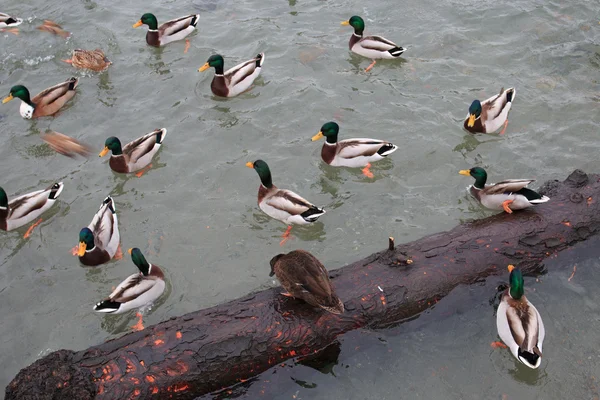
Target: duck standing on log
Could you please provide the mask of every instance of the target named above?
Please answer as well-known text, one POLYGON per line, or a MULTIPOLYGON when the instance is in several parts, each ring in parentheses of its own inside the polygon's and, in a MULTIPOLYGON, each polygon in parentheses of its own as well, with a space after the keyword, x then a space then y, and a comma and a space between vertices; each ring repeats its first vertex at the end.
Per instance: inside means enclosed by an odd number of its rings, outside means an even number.
POLYGON ((338 298, 330 281, 329 276, 327 271, 321 262, 309 252, 302 250, 296 250, 285 254, 280 254, 272 258, 270 262, 271 268, 271 272, 269 276, 275 275, 286 292, 281 293, 282 295, 300 299, 313 306, 321 308, 334 314, 342 314, 344 310, 343 302, 338 298))

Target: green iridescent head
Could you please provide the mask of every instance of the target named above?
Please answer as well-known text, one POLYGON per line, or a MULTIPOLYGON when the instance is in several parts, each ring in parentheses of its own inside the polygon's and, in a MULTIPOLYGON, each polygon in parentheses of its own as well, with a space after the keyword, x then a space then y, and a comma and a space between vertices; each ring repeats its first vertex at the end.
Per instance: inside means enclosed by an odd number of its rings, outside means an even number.
POLYGON ((110 137, 106 139, 105 143, 105 147, 99 155, 101 157, 105 156, 111 150, 113 155, 120 155, 122 154, 122 150, 121 143, 119 139, 115 137, 110 137))
POLYGON ((9 94, 6 98, 3 99, 2 103, 6 103, 14 99, 14 98, 18 98, 22 100, 24 102, 32 106, 33 106, 30 99, 30 94, 28 90, 25 86, 21 85, 16 85, 11 88, 9 94))
POLYGON ((272 179, 269 167, 268 167, 267 163, 262 160, 256 160, 258 161, 245 163, 248 168, 253 168, 258 174, 261 180, 262 185, 268 188, 272 188, 272 179))
POLYGON ((148 25, 149 29, 156 30, 158 29, 158 23, 156 17, 151 13, 145 13, 136 24, 133 25, 134 29, 142 25, 148 25))
POLYGON ((523 296, 524 292, 524 281, 521 270, 517 268, 512 265, 508 265, 508 269, 510 273, 509 279, 510 285, 509 294, 513 299, 518 300, 523 296))
POLYGON ((361 17, 357 16, 353 16, 347 21, 342 22, 342 25, 349 25, 353 27, 356 34, 361 36, 365 28, 365 24, 363 19, 361 17))
POLYGON ((95 245, 93 232, 88 228, 86 227, 80 230, 79 239, 78 256, 81 257, 85 255, 85 252, 94 249, 95 245))
POLYGON ((127 251, 131 256, 133 262, 144 276, 148 275, 150 271, 150 264, 146 260, 139 248, 131 248, 127 251))
POLYGON ((334 122, 326 122, 321 128, 318 134, 312 137, 312 141, 316 141, 323 137, 326 137, 327 142, 332 144, 336 143, 339 131, 339 125, 334 122))
POLYGON ((475 182, 474 186, 479 189, 483 189, 487 180, 487 172, 483 168, 479 167, 474 167, 468 170, 463 170, 459 171, 459 174, 467 176, 471 176, 475 178, 475 182))
POLYGON ((215 68, 215 73, 218 74, 222 75, 223 74, 224 64, 224 60, 222 56, 218 54, 214 55, 212 55, 208 58, 207 62, 198 69, 199 72, 202 72, 206 70, 211 67, 215 68))

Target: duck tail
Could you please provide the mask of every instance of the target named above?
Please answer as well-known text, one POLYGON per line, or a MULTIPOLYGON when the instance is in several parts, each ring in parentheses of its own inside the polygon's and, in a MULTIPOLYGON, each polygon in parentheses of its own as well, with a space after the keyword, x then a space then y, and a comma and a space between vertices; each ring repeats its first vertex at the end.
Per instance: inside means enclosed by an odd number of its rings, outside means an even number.
POLYGON ((118 311, 122 303, 116 302, 109 299, 107 299, 97 303, 94 307, 94 311, 98 312, 107 313, 114 313, 118 311))
POLYGON ((541 362, 541 356, 535 353, 539 353, 539 349, 538 351, 533 353, 527 351, 521 350, 519 347, 518 352, 518 357, 521 362, 529 367, 533 369, 537 369, 539 366, 541 362))
POLYGON ((199 20, 200 16, 200 14, 196 14, 195 16, 194 14, 191 22, 190 25, 194 26, 195 28, 199 20))
POLYGON ((167 129, 165 128, 161 128, 159 129, 158 129, 154 132, 157 132, 156 137, 156 143, 158 144, 162 144, 163 141, 166 136, 167 132, 167 129))
POLYGON ((261 68, 263 64, 265 59, 265 55, 263 51, 256 56, 256 66, 257 68, 261 68))
POLYGON ((336 296, 334 294, 332 297, 332 301, 330 305, 319 304, 319 308, 320 307, 329 312, 338 315, 342 314, 345 310, 343 302, 336 296))
POLYGON ((58 182, 53 184, 50 188, 50 193, 48 197, 48 198, 52 200, 56 200, 60 195, 64 187, 64 186, 63 182, 58 182))
POLYGON ((304 220, 308 222, 312 222, 316 221, 319 217, 325 214, 325 210, 314 206, 308 210, 301 214, 301 216, 304 220))
POLYGON ((395 47, 387 51, 394 57, 398 57, 406 51, 406 49, 400 46, 396 47, 395 47))
POLYGON ((114 203, 114 202, 111 196, 107 196, 104 200, 101 206, 108 205, 108 206, 113 214, 116 213, 116 209, 114 203))
POLYGON ((385 144, 381 146, 379 150, 377 152, 380 156, 384 157, 387 156, 397 150, 398 148, 397 146, 391 143, 385 143, 385 144))
POLYGON ((72 78, 67 79, 67 82, 69 82, 69 86, 68 88, 69 90, 73 90, 77 87, 78 83, 78 79, 74 77, 70 77, 72 78))
POLYGON ((532 204, 538 204, 547 202, 551 199, 550 198, 544 195, 539 198, 539 199, 530 200, 528 201, 532 204))
POLYGON ((511 102, 513 101, 516 94, 515 88, 510 88, 506 90, 507 102, 511 102))

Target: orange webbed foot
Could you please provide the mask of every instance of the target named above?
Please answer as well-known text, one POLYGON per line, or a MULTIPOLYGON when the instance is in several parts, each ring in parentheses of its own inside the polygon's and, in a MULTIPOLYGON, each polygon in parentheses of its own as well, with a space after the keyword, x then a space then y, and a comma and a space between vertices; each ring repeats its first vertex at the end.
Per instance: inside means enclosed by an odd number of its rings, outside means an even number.
POLYGON ((184 53, 185 55, 188 51, 190 47, 190 43, 189 39, 186 39, 185 44, 184 53))
POLYGON ((113 258, 116 260, 119 260, 123 258, 123 254, 121 244, 119 244, 117 251, 114 256, 113 258))
POLYGON ((13 34, 17 36, 19 35, 19 31, 18 28, 9 28, 7 29, 0 29, 0 32, 8 32, 13 34))
POLYGON ((280 246, 282 246, 289 240, 290 234, 292 227, 293 226, 288 226, 286 231, 282 236, 283 239, 280 242, 280 246))
POLYGON ((492 348, 509 348, 505 344, 499 341, 495 341, 490 344, 492 348))
POLYGON ((141 170, 135 173, 136 177, 140 178, 143 174, 152 168, 152 164, 149 164, 148 166, 141 170))
POLYGON ((362 174, 371 179, 375 176, 373 174, 370 170, 371 165, 372 164, 368 163, 365 168, 362 169, 362 174))
POLYGON ((510 209, 509 205, 513 203, 513 200, 507 200, 502 203, 502 208, 503 206, 504 211, 510 214, 514 213, 512 212, 514 211, 510 209))
POLYGON ((72 64, 73 60, 72 62, 72 59, 62 59, 64 60, 60 60, 62 61, 69 64, 72 64))
POLYGON ((376 62, 374 59, 371 64, 365 69, 365 72, 369 72, 374 66, 376 63, 376 62))
POLYGON ((507 119, 504 124, 504 126, 500 133, 499 134, 499 135, 503 135, 505 132, 509 121, 507 119))
POLYGON ((144 329, 144 326, 142 320, 143 316, 141 313, 137 312, 136 315, 137 318, 138 316, 138 321, 135 325, 131 326, 132 329, 136 331, 140 331, 144 329))
POLYGON ((30 226, 26 232, 23 237, 26 239, 30 236, 36 226, 37 226, 44 220, 40 218, 40 219, 30 226))

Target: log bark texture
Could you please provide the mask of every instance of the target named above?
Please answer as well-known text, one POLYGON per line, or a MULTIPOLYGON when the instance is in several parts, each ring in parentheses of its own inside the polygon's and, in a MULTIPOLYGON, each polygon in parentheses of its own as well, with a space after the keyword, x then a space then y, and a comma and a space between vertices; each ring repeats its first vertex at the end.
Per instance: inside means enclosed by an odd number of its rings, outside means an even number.
MULTIPOLYGON (((545 259, 600 231, 600 176, 574 171, 564 182, 548 181, 539 191, 551 197, 550 202, 508 215, 504 213, 460 225, 450 231, 436 234, 380 252, 330 273, 336 291, 345 304, 346 312, 340 316, 313 308, 304 303, 279 295, 280 288, 266 290, 217 306, 184 315, 81 351, 61 350, 52 353, 20 371, 6 389, 6 399, 191 399, 244 381, 287 359, 311 355, 324 348, 345 332, 362 327, 382 328, 416 316, 446 295, 458 285, 476 283, 491 275, 505 274, 508 263, 516 264, 526 273, 539 269, 545 259), (407 254, 413 262, 407 266, 407 254)), ((269 260, 265 258, 265 275, 269 272, 269 260)))

